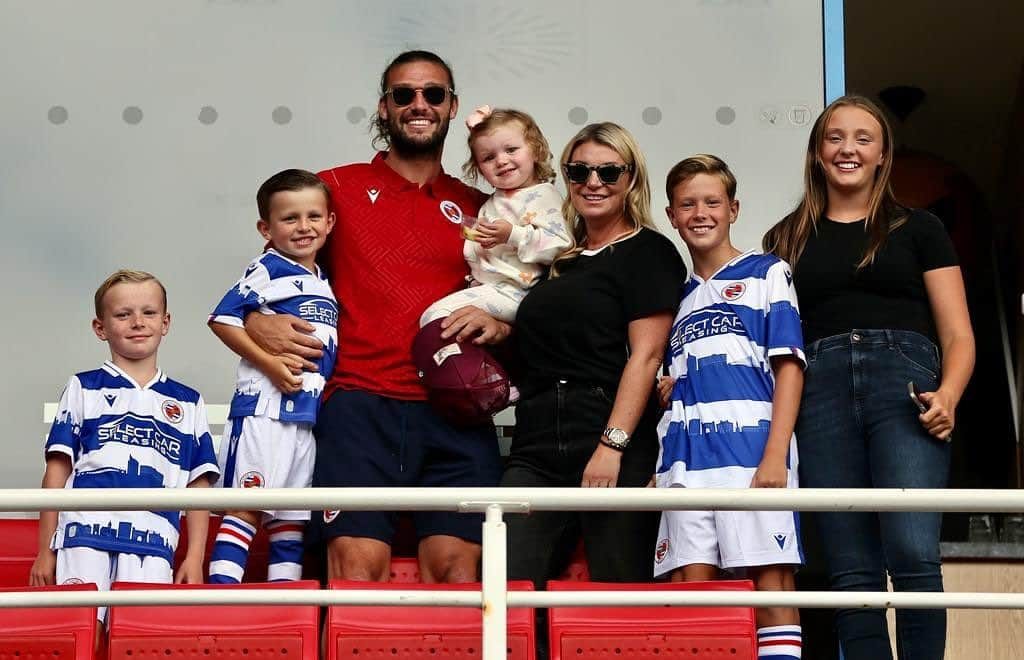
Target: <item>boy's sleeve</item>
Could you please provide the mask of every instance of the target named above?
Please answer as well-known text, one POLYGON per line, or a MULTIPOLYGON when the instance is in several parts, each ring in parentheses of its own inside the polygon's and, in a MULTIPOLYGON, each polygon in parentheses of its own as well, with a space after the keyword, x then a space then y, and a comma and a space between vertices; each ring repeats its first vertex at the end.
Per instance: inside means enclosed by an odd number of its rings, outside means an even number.
POLYGON ((268 271, 262 262, 260 257, 250 263, 242 277, 224 296, 210 315, 207 321, 240 327, 244 327, 244 319, 247 314, 260 308, 264 302, 262 291, 268 285, 270 280, 268 271))
POLYGON ((84 400, 82 386, 77 376, 72 376, 62 393, 55 418, 52 423, 45 446, 44 453, 57 452, 68 455, 73 463, 77 460, 81 447, 81 433, 84 414, 84 400))
POLYGON ((786 262, 780 260, 769 268, 766 278, 766 346, 768 357, 783 356, 795 357, 806 368, 800 316, 791 268, 786 262))
POLYGON ((537 186, 537 195, 524 204, 522 216, 519 220, 522 224, 513 223, 508 243, 516 249, 519 260, 525 263, 549 264, 571 244, 567 225, 561 211, 562 199, 553 185, 537 186))
POLYGON ((217 459, 208 425, 208 419, 204 401, 200 395, 196 403, 194 427, 193 432, 196 445, 191 455, 192 459, 191 464, 183 467, 188 470, 187 482, 184 486, 207 474, 211 475, 211 485, 220 472, 217 459))

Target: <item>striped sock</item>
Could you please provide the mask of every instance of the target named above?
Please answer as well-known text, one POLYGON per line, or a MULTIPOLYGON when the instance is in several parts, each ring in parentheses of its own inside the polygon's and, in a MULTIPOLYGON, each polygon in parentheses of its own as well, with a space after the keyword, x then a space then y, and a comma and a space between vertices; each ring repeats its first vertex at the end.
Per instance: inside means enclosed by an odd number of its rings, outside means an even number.
POLYGON ((250 546, 256 531, 255 527, 234 516, 226 515, 222 520, 216 537, 209 567, 209 584, 237 584, 241 582, 244 574, 250 546))
POLYGON ((303 538, 305 523, 301 521, 293 521, 275 519, 265 525, 268 535, 269 545, 268 582, 300 580, 302 575, 302 561, 304 549, 303 538))
POLYGON ((797 660, 801 658, 802 634, 800 625, 782 625, 759 628, 757 631, 758 641, 758 660, 797 660))

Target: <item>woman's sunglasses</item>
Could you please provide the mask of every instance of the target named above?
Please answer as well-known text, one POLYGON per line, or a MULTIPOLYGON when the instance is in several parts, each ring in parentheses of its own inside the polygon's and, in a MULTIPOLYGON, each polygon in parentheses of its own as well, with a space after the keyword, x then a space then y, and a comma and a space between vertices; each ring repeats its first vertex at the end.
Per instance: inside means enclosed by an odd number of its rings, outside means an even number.
POLYGON ((596 172, 601 182, 606 185, 612 185, 616 183, 624 172, 633 170, 630 165, 622 164, 605 164, 593 166, 580 162, 568 162, 563 167, 566 176, 569 181, 576 184, 584 184, 589 180, 591 172, 596 172))
POLYGON ((402 107, 410 105, 414 100, 417 93, 421 93, 425 101, 433 106, 438 106, 443 104, 448 97, 449 92, 454 95, 454 90, 448 87, 433 85, 420 88, 406 87, 393 87, 385 90, 385 95, 390 97, 393 102, 396 106, 402 107))

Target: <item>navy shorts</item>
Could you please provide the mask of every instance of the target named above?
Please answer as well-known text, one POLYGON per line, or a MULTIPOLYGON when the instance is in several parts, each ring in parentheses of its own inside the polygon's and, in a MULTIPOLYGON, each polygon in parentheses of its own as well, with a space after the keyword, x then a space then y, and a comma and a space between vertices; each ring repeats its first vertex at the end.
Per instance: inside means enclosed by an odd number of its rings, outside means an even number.
MULTIPOLYGON (((313 487, 492 487, 498 485, 502 471, 496 434, 492 423, 467 429, 452 427, 434 413, 426 402, 397 400, 360 391, 337 390, 322 404, 314 431, 317 449, 313 480, 313 487)), ((372 538, 391 544, 399 518, 396 513, 380 511, 338 512, 313 512, 310 539, 324 541, 343 536, 372 538)), ((434 535, 449 535, 480 544, 483 518, 481 514, 433 511, 412 513, 418 539, 434 535)))

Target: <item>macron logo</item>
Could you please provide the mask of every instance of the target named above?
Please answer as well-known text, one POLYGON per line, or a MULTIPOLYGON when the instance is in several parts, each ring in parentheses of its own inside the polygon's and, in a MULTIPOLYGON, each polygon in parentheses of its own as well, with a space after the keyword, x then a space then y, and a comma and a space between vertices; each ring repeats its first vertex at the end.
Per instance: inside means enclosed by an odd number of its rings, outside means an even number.
POLYGON ((784 550, 787 534, 777 533, 773 535, 773 538, 778 545, 780 550, 784 550))
POLYGON ((303 282, 300 280, 294 280, 293 283, 297 288, 299 291, 303 291, 303 282))
POLYGON ((105 394, 103 395, 108 404, 108 406, 112 406, 117 397, 115 396, 117 395, 109 394, 105 394))
POLYGON ((380 190, 376 188, 371 188, 366 191, 369 198, 371 202, 371 205, 375 203, 380 193, 380 190))

